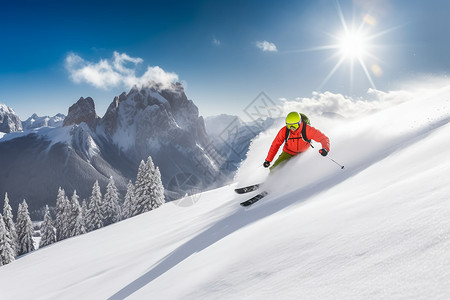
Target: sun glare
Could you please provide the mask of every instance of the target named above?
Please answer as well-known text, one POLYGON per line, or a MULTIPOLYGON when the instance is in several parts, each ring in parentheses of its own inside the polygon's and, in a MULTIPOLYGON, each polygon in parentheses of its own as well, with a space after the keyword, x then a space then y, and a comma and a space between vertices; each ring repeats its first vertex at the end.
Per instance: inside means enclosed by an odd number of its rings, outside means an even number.
POLYGON ((325 85, 342 66, 347 62, 350 69, 350 87, 352 90, 355 77, 355 68, 360 68, 364 73, 372 88, 376 89, 372 76, 380 77, 384 75, 381 66, 377 63, 381 60, 372 52, 376 49, 381 47, 375 43, 375 39, 395 29, 393 28, 380 32, 374 32, 379 20, 374 15, 368 14, 361 15, 361 24, 355 24, 356 17, 354 15, 350 24, 346 21, 338 1, 336 1, 337 12, 341 23, 341 34, 328 34, 334 41, 334 43, 317 47, 306 49, 303 51, 314 51, 333 50, 334 52, 329 58, 336 59, 336 63, 324 79, 319 88, 320 91, 325 85))
POLYGON ((318 89, 321 90, 339 69, 347 62, 349 69, 350 79, 349 77, 350 90, 353 90, 353 85, 361 76, 355 74, 355 69, 362 70, 367 80, 372 88, 377 89, 371 76, 382 77, 384 73, 381 65, 379 64, 381 61, 374 52, 378 48, 386 47, 376 43, 377 38, 396 29, 397 27, 389 28, 383 31, 375 31, 380 22, 375 15, 367 13, 360 15, 360 24, 355 24, 358 17, 354 14, 351 22, 349 23, 344 16, 338 0, 336 0, 336 6, 341 28, 340 34, 328 32, 327 35, 332 38, 333 43, 295 51, 293 53, 311 51, 334 51, 329 58, 334 60, 335 58, 336 63, 325 77, 318 89))
POLYGON ((339 38, 339 42, 338 46, 341 54, 344 58, 351 59, 362 59, 367 47, 366 43, 365 38, 362 33, 356 32, 346 32, 339 38))

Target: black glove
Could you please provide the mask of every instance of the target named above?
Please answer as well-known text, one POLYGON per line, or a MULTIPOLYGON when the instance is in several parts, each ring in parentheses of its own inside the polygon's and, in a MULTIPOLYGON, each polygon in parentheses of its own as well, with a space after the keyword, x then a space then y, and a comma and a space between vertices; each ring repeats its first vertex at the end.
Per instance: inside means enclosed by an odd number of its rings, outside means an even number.
POLYGON ((270 162, 269 161, 265 161, 263 164, 264 167, 267 168, 270 166, 270 162))
POLYGON ((323 156, 327 156, 328 152, 329 151, 324 148, 323 147, 320 151, 319 149, 319 153, 323 156))

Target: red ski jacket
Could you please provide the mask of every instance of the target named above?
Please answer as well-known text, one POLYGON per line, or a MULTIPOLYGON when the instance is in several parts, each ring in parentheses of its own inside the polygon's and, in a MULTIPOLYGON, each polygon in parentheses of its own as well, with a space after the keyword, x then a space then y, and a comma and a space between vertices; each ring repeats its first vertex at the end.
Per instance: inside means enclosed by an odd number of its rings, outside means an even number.
MULTIPOLYGON (((294 132, 291 131, 288 140, 283 147, 283 151, 293 155, 306 151, 309 147, 309 143, 303 140, 301 134, 302 130, 302 126, 305 126, 303 122, 302 122, 299 128, 294 132)), ((321 131, 309 125, 306 125, 306 135, 308 139, 311 139, 319 143, 328 151, 330 150, 330 143, 328 137, 324 135, 321 131)), ((286 127, 282 127, 272 143, 266 159, 267 161, 271 162, 277 153, 280 146, 285 142, 286 134, 286 127)))

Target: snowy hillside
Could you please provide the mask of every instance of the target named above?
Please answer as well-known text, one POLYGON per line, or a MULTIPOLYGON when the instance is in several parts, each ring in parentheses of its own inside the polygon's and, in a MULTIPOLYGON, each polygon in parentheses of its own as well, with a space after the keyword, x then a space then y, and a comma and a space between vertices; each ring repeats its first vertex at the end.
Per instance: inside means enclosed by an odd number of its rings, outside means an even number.
POLYGON ((330 93, 315 94, 314 98, 285 103, 285 111, 296 110, 307 112, 313 125, 328 135, 331 141, 330 157, 345 165, 343 171, 329 159, 318 155, 318 145, 276 172, 263 188, 271 192, 266 198, 246 209, 238 205, 250 195, 237 195, 232 191, 236 186, 265 179, 268 171, 260 166, 281 123, 260 134, 252 143, 247 157, 236 176, 235 184, 167 204, 156 210, 87 234, 66 240, 34 252, 0 268, 1 299, 272 299, 450 299, 450 187, 448 177, 450 173, 450 84, 441 87, 384 93, 372 92, 379 100, 370 102, 354 101, 330 93), (332 111, 348 118, 329 120, 315 111, 332 111))

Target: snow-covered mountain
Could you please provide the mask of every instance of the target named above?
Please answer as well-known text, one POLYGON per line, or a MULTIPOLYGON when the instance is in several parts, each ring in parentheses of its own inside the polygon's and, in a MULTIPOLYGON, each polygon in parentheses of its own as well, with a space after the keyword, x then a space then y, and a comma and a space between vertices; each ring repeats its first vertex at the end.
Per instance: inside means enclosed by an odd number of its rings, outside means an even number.
POLYGON ((450 151, 450 87, 440 89, 391 92, 380 97, 402 99, 402 103, 348 120, 314 118, 314 124, 330 137, 332 149, 328 157, 319 156, 317 147, 296 158, 268 178, 263 188, 271 192, 268 196, 245 210, 238 204, 251 195, 236 195, 232 189, 239 185, 265 179, 268 171, 259 165, 280 125, 275 125, 255 138, 233 184, 200 194, 194 202, 187 198, 164 205, 158 209, 90 233, 66 240, 26 255, 7 265, 0 267, 1 298, 4 299, 296 299, 450 299, 450 216, 448 175, 450 171, 450 160, 446 159, 450 151), (342 171, 329 157, 345 165, 342 171))
POLYGON ((22 122, 23 131, 24 130, 30 130, 39 128, 44 127, 58 127, 62 126, 65 116, 64 114, 59 113, 52 117, 48 116, 43 116, 41 117, 36 114, 34 114, 25 121, 22 122))
MULTIPOLYGON (((113 167, 102 152, 103 150, 94 141, 94 134, 85 123, 78 125, 54 128, 44 127, 31 131, 20 133, 11 133, 3 137, 0 141, 0 190, 2 195, 8 192, 14 210, 16 210, 18 203, 26 199, 33 219, 42 218, 36 212, 46 204, 55 205, 59 185, 71 194, 75 189, 82 198, 89 198, 93 183, 97 179, 104 189, 108 181, 108 176, 113 176, 117 185, 121 190, 125 190, 128 179, 124 177, 120 171, 113 167)), ((0 201, 3 203, 3 196, 0 201)))
POLYGON ((209 139, 206 133, 204 122, 192 100, 187 99, 181 84, 175 84, 172 88, 160 91, 154 88, 137 89, 133 88, 128 94, 124 93, 114 99, 104 116, 98 123, 97 132, 107 143, 111 143, 122 153, 133 160, 138 162, 150 153, 155 163, 161 169, 163 180, 166 184, 175 176, 180 173, 191 173, 202 180, 206 187, 219 177, 218 167, 213 158, 209 155, 207 147, 209 139))
POLYGON ((14 110, 5 105, 1 103, 0 104, 0 133, 9 133, 13 132, 22 131, 22 126, 21 122, 19 118, 14 111, 14 110))
POLYGON ((218 137, 223 134, 226 129, 234 125, 235 124, 239 127, 245 126, 244 125, 244 123, 238 116, 225 114, 220 114, 222 115, 213 116, 209 116, 205 118, 205 125, 208 136, 220 138, 218 137))
MULTIPOLYGON (((201 190, 221 179, 218 166, 206 147, 209 142, 202 117, 198 116, 198 109, 192 101, 188 100, 181 85, 175 83, 171 89, 161 90, 157 87, 133 88, 128 94, 124 93, 114 99, 103 118, 97 115, 93 99, 89 97, 80 99, 70 107, 62 127, 41 127, 18 133, 10 133, 0 138, 0 195, 8 194, 14 210, 20 201, 26 199, 31 212, 42 208, 45 204, 54 205, 59 185, 69 193, 76 189, 81 198, 88 198, 95 180, 99 180, 100 186, 104 188, 112 175, 120 191, 124 194, 129 179, 134 181, 140 161, 150 156, 160 169, 163 183, 169 189, 177 189, 178 194, 169 194, 168 200, 184 195, 185 191, 177 185, 177 181, 171 179, 188 174, 195 179, 198 184, 195 190, 201 190)), ((28 119, 27 128, 32 128, 35 123, 28 119)))

